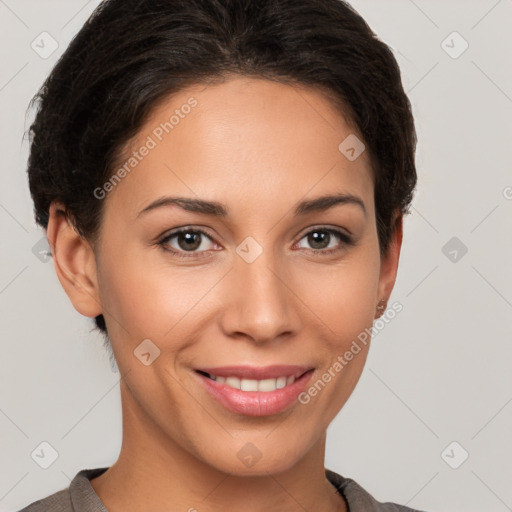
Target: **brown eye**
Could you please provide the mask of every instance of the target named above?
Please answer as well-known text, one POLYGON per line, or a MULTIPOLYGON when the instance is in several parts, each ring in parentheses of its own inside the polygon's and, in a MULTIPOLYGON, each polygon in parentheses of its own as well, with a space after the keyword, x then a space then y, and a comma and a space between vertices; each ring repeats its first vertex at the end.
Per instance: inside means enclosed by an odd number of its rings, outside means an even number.
POLYGON ((327 248, 331 238, 331 234, 325 231, 316 230, 311 232, 307 235, 308 241, 313 249, 323 249, 327 248))
POLYGON ((212 243, 211 237, 207 235, 204 231, 196 229, 187 229, 178 230, 167 235, 157 243, 165 250, 175 254, 178 256, 189 257, 198 256, 202 253, 206 252, 212 247, 208 247, 208 240, 212 243))
POLYGON ((354 245, 352 240, 349 236, 342 232, 331 228, 317 228, 310 231, 303 236, 301 240, 307 239, 306 240, 309 247, 304 248, 320 254, 331 254, 335 252, 343 250, 347 245, 354 245))
POLYGON ((178 234, 177 233, 176 237, 179 247, 185 251, 192 250, 192 251, 198 248, 201 244, 201 234, 196 232, 182 232, 178 234))

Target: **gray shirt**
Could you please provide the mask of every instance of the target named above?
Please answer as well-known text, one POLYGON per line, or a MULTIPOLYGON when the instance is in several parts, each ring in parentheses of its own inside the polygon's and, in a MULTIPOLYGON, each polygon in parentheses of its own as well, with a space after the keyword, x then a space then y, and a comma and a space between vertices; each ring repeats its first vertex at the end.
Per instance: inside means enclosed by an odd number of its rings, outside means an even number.
MULTIPOLYGON (((107 467, 91 469, 84 469, 78 472, 71 482, 69 487, 40 500, 36 501, 18 512, 108 512, 91 485, 90 480, 100 475, 108 469, 107 467)), ((381 503, 374 499, 371 495, 352 479, 344 477, 326 468, 326 477, 336 488, 345 499, 348 505, 348 512, 422 512, 411 508, 391 503, 381 503)))

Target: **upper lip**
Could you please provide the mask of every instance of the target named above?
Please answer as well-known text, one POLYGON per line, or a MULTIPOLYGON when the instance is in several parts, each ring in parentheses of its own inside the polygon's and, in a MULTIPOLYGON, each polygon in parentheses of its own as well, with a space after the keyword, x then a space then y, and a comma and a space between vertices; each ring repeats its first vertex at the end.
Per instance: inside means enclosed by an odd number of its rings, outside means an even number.
POLYGON ((214 376, 227 377, 237 377, 241 379, 249 379, 260 380, 273 378, 295 376, 293 377, 298 378, 313 368, 309 366, 289 365, 272 365, 261 367, 247 366, 234 366, 212 367, 206 367, 196 368, 196 371, 204 372, 214 376))

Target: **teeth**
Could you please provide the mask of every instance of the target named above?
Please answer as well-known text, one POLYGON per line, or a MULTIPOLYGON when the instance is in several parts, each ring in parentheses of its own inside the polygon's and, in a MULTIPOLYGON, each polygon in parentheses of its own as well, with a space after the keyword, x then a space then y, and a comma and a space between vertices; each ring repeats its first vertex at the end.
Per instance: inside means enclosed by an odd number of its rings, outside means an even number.
MULTIPOLYGON (((225 384, 236 389, 240 389, 241 387, 241 382, 239 378, 235 377, 227 377, 225 380, 225 384)), ((213 376, 210 376, 215 380, 217 380, 217 377, 213 376)))
POLYGON ((280 389, 286 386, 287 382, 287 378, 285 377, 280 377, 276 379, 276 386, 279 390, 280 389))
POLYGON ((258 381, 254 381, 254 382, 258 382, 258 390, 261 391, 266 392, 273 391, 278 388, 277 387, 277 379, 276 379, 271 378, 262 380, 258 381))
POLYGON ((258 391, 258 381, 256 380, 246 379, 242 379, 240 382, 240 389, 243 391, 258 391))
POLYGON ((260 380, 248 379, 240 379, 236 377, 222 377, 211 375, 209 377, 230 387, 244 391, 256 391, 271 392, 291 384, 296 380, 294 376, 273 378, 260 380))

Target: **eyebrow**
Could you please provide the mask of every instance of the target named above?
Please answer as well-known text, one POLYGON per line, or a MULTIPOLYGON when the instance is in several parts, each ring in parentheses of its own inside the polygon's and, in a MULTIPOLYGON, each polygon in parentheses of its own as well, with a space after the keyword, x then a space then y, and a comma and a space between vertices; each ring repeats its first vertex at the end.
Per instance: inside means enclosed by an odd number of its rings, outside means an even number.
MULTIPOLYGON (((216 201, 212 201, 183 197, 177 197, 165 196, 152 202, 144 208, 137 214, 137 218, 155 209, 174 205, 188 211, 218 217, 228 217, 228 208, 222 203, 216 201)), ((309 200, 303 201, 296 206, 294 212, 294 216, 302 216, 314 212, 323 212, 335 206, 340 205, 351 204, 359 206, 366 216, 366 209, 363 200, 356 195, 345 193, 327 195, 309 200)))

